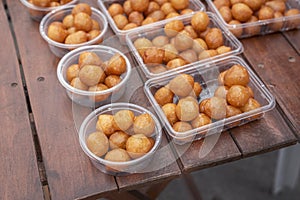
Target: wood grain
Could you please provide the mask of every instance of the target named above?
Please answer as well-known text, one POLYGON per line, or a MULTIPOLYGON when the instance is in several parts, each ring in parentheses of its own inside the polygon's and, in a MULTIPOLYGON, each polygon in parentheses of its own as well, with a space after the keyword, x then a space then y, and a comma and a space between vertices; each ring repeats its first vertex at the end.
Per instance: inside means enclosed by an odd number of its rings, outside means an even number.
POLYGON ((0 144, 0 198, 4 200, 16 199, 14 200, 29 199, 36 200, 43 199, 42 185, 40 180, 36 157, 35 154, 33 138, 29 118, 27 106, 20 73, 18 60, 13 40, 3 5, 4 4, 0 3, 0 24, 1 28, 0 37, 0 41, 2 49, 0 56, 0 68, 1 72, 0 77, 0 93, 1 97, 0 112, 0 125, 1 129, 0 133, 1 137, 0 144))
POLYGON ((289 42, 291 46, 293 46, 296 51, 297 51, 298 55, 300 55, 300 31, 298 30, 292 30, 294 31, 290 31, 284 32, 284 36, 286 37, 289 42))

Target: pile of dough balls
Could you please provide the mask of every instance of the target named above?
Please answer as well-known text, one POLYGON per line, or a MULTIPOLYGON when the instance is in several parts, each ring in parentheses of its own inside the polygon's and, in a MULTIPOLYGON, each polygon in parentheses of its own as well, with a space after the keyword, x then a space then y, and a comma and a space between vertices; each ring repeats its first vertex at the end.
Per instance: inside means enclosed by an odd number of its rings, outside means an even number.
POLYGON ((209 16, 204 12, 197 12, 192 17, 190 23, 186 26, 181 20, 173 20, 165 25, 163 34, 158 35, 151 40, 144 37, 139 38, 134 41, 134 45, 142 58, 148 69, 152 73, 161 73, 170 70, 201 60, 211 57, 230 52, 232 50, 231 47, 224 45, 225 41, 223 37, 222 32, 219 28, 213 27, 209 27, 210 21, 209 16))
POLYGON ((189 0, 151 0, 153 1, 147 0, 126 0, 123 4, 117 3, 113 3, 108 7, 108 11, 115 23, 117 27, 121 30, 127 30, 162 20, 181 15, 193 12, 193 10, 189 9, 189 0))
POLYGON ((255 100, 253 90, 248 86, 249 80, 250 82, 248 71, 243 66, 236 64, 227 70, 222 72, 218 77, 219 85, 215 92, 213 97, 206 99, 200 100, 200 94, 202 90, 201 84, 195 81, 193 76, 188 74, 181 74, 170 80, 166 86, 160 88, 153 94, 156 101, 160 106, 168 121, 175 131, 180 132, 184 132, 212 123, 212 120, 219 120, 233 116, 259 108, 260 106, 259 102, 255 100))
MULTIPOLYGON (((86 42, 95 38, 101 33, 100 27, 98 22, 91 18, 92 11, 90 5, 83 3, 79 3, 72 9, 72 13, 64 17, 62 21, 55 21, 50 24, 48 28, 47 33, 48 37, 53 40, 60 43, 71 44, 78 44, 86 42)), ((98 42, 102 42, 100 39, 98 42)))
POLYGON ((87 146, 91 152, 97 156, 105 159, 110 161, 121 162, 129 161, 133 159, 136 159, 144 155, 150 151, 154 145, 155 141, 152 135, 155 131, 155 123, 152 117, 148 113, 144 113, 139 115, 135 115, 135 113, 130 110, 120 110, 114 114, 103 114, 99 115, 96 125, 96 132, 91 133, 88 137, 86 141, 87 146))
MULTIPOLYGON (((296 8, 289 8, 285 5, 286 0, 214 0, 213 2, 216 7, 225 21, 226 22, 231 25, 239 25, 237 24, 256 22, 260 20, 267 20, 275 18, 280 18, 285 16, 300 15, 300 10, 296 8)), ((250 27, 240 28, 230 31, 239 38, 243 33, 249 35, 255 35, 260 33, 260 27, 258 26, 255 27, 251 26, 250 27)), ((278 22, 274 23, 271 23, 269 27, 271 30, 276 31, 280 30, 283 26, 283 22, 278 22)), ((290 25, 294 26, 298 26, 300 24, 300 20, 292 20, 290 25)))
POLYGON ((72 1, 73 0, 28 0, 28 2, 36 6, 45 7, 54 7, 63 5, 68 3, 72 1))
MULTIPOLYGON (((94 92, 106 90, 115 86, 122 81, 121 75, 126 72, 127 68, 125 59, 119 54, 114 55, 107 61, 103 62, 99 56, 95 53, 86 51, 79 55, 78 64, 73 64, 67 68, 66 74, 66 78, 72 87, 82 90, 94 92)), ((110 93, 99 95, 91 96, 91 100, 94 100, 96 102, 103 101, 109 97, 110 93)))

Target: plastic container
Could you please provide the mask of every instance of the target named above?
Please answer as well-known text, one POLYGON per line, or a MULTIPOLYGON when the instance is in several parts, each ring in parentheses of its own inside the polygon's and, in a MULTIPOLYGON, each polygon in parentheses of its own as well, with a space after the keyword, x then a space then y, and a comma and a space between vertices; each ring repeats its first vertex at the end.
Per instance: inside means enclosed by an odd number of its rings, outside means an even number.
POLYGON ((162 132, 160 124, 157 118, 151 112, 144 108, 140 106, 134 104, 126 103, 115 103, 106 105, 97 109, 88 115, 83 122, 80 128, 79 135, 79 141, 82 148, 85 153, 90 159, 94 166, 101 171, 108 174, 117 176, 135 173, 139 173, 143 172, 143 169, 147 167, 149 163, 155 154, 160 145, 162 138, 162 132), (119 111, 124 109, 129 110, 134 112, 135 116, 145 113, 149 113, 155 122, 155 131, 151 136, 155 141, 154 145, 150 151, 141 157, 129 161, 123 162, 115 162, 109 161, 97 156, 91 152, 88 148, 86 144, 86 140, 89 135, 90 134, 96 131, 95 126, 96 128, 97 117, 102 114, 113 114, 119 111))
POLYGON ((126 84, 130 76, 131 72, 131 65, 128 59, 124 54, 117 50, 110 47, 99 45, 93 45, 89 46, 81 47, 67 54, 62 58, 58 64, 57 71, 57 75, 58 79, 61 84, 66 90, 67 94, 72 101, 80 105, 91 107, 96 107, 114 102, 120 99, 126 89, 126 84), (95 53, 104 61, 109 60, 113 55, 117 53, 121 55, 125 59, 127 68, 126 72, 120 76, 122 80, 120 83, 113 87, 106 90, 94 92, 86 91, 77 89, 71 86, 68 82, 66 78, 66 72, 68 67, 73 64, 77 64, 79 56, 83 51, 90 51, 95 53), (103 98, 107 98, 104 100, 98 100, 103 98))
MULTIPOLYGON (((175 143, 180 144, 184 144, 191 141, 201 139, 209 135, 220 133, 225 130, 233 127, 242 125, 254 120, 262 117, 264 113, 274 108, 275 106, 275 99, 265 86, 254 73, 250 68, 240 57, 233 56, 228 58, 215 61, 207 64, 199 70, 196 68, 192 68, 181 70, 176 74, 150 79, 145 84, 144 89, 147 96, 160 118, 162 126, 166 129, 169 135, 173 138, 175 143), (227 118, 215 121, 210 124, 184 132, 176 132, 171 126, 161 108, 156 101, 154 97, 155 92, 161 87, 169 83, 169 81, 175 77, 180 73, 185 73, 194 76, 195 81, 199 82, 203 89, 198 99, 198 103, 205 99, 214 96, 214 92, 218 85, 218 75, 223 71, 228 69, 234 64, 239 64, 243 66, 248 70, 250 78, 250 83, 248 84, 252 89, 254 93, 254 97, 261 105, 262 107, 227 118)), ((175 96, 173 102, 179 101, 175 96)))
POLYGON ((105 34, 107 30, 108 24, 105 16, 98 10, 94 8, 90 8, 92 9, 92 13, 91 18, 97 21, 99 24, 101 32, 97 37, 91 40, 84 43, 76 44, 66 44, 57 42, 49 38, 47 35, 48 26, 53 22, 56 21, 62 21, 64 17, 72 12, 72 9, 76 6, 72 5, 74 6, 69 6, 54 10, 47 14, 42 20, 39 27, 40 33, 44 40, 47 42, 50 49, 52 53, 61 58, 63 56, 70 51, 82 46, 93 45, 98 44, 102 41, 105 34))
POLYGON ((59 8, 63 8, 63 7, 76 4, 79 1, 77 0, 73 0, 66 4, 60 6, 52 7, 43 7, 37 6, 27 1, 29 0, 20 0, 21 3, 28 8, 28 13, 29 11, 30 16, 33 20, 40 21, 41 21, 44 16, 51 11, 52 11, 59 8))
MULTIPOLYGON (((243 52, 243 47, 239 40, 230 32, 223 26, 217 17, 212 12, 207 12, 210 19, 209 27, 216 27, 221 29, 223 35, 224 45, 231 47, 231 51, 226 53, 220 54, 213 57, 208 58, 204 59, 170 70, 164 72, 156 73, 152 73, 149 69, 145 64, 142 58, 137 50, 134 45, 134 42, 136 39, 144 37, 150 40, 157 36, 161 35, 165 35, 164 30, 165 22, 160 23, 160 25, 155 28, 149 28, 142 30, 137 30, 128 34, 126 38, 127 43, 135 58, 139 66, 142 70, 148 79, 149 78, 160 77, 172 73, 176 73, 178 70, 195 66, 199 67, 204 66, 200 63, 205 63, 214 60, 230 56, 239 54, 243 52)), ((195 14, 189 14, 191 15, 181 16, 172 19, 182 20, 185 25, 190 25, 191 18, 195 14)))
MULTIPOLYGON (((265 20, 260 20, 256 22, 247 23, 243 23, 239 25, 231 25, 225 22, 225 21, 216 7, 211 0, 206 0, 207 3, 210 10, 216 14, 221 21, 231 32, 235 33, 236 37, 241 38, 245 38, 257 35, 262 35, 269 34, 275 32, 282 31, 286 31, 294 29, 299 29, 300 27, 300 14, 292 16, 287 16, 265 20)), ((298 0, 287 0, 286 3, 286 8, 290 9, 291 8, 296 8, 300 11, 300 1, 298 0)))
MULTIPOLYGON (((139 27, 128 30, 120 30, 116 25, 113 19, 110 15, 108 11, 109 6, 114 3, 121 3, 123 6, 123 2, 124 4, 125 0, 98 0, 98 5, 101 10, 106 16, 111 27, 115 33, 119 38, 122 43, 125 43, 126 41, 125 37, 128 32, 135 31, 144 30, 144 28, 151 27, 153 28, 158 26, 165 21, 170 19, 163 20, 153 23, 147 25, 139 26, 139 27)), ((203 3, 201 1, 197 0, 190 0, 189 7, 191 9, 195 11, 205 11, 205 7, 203 3)))

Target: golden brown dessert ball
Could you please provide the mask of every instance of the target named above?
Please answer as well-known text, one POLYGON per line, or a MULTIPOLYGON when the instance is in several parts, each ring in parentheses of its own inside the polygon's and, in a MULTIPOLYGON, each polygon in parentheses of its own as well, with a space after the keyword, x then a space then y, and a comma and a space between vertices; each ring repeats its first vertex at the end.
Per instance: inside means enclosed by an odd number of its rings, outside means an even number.
POLYGON ((101 157, 106 154, 109 148, 109 142, 107 136, 101 132, 94 132, 90 134, 87 139, 86 142, 88 149, 94 154, 99 157, 101 157))
POLYGON ((256 11, 260 9, 263 4, 263 0, 243 0, 243 4, 244 3, 250 7, 253 11, 256 11))
MULTIPOLYGON (((110 95, 110 93, 107 93, 105 94, 91 95, 89 96, 90 100, 97 102, 100 102, 106 100, 110 95)), ((88 91, 93 92, 103 91, 108 89, 108 87, 104 84, 100 83, 94 86, 89 87, 88 91)))
POLYGON ((149 47, 152 47, 153 46, 152 42, 148 39, 144 37, 140 38, 138 38, 138 39, 134 41, 134 45, 137 50, 138 50, 141 55, 143 51, 149 47))
POLYGON ((196 97, 200 97, 199 96, 202 91, 202 85, 201 87, 200 83, 196 82, 194 82, 194 84, 192 92, 191 91, 190 96, 198 98, 196 97))
POLYGON ((226 110, 226 118, 234 116, 242 113, 242 112, 239 108, 229 105, 227 105, 226 110))
POLYGON ((249 99, 246 104, 242 107, 240 108, 242 112, 247 112, 258 108, 261 107, 260 103, 256 100, 252 98, 249 98, 249 99))
POLYGON ((197 117, 199 113, 198 108, 198 104, 196 100, 192 97, 188 97, 180 99, 176 106, 176 110, 175 108, 176 114, 179 120, 184 121, 190 121, 196 118, 197 117))
POLYGON ((169 2, 167 1, 169 0, 152 0, 157 3, 161 6, 165 3, 169 2))
POLYGON ((164 56, 163 61, 165 62, 169 62, 169 61, 174 59, 178 56, 178 52, 176 48, 175 49, 174 45, 170 44, 166 44, 166 46, 165 44, 163 48, 164 50, 164 56))
POLYGON ((180 121, 178 122, 176 122, 173 126, 172 128, 177 132, 185 132, 193 129, 192 128, 192 127, 189 123, 180 121))
POLYGON ((201 101, 199 105, 199 109, 200 113, 203 113, 205 110, 205 106, 209 100, 209 98, 207 99, 205 99, 201 101))
POLYGON ((111 16, 113 17, 118 14, 123 14, 124 12, 123 7, 118 3, 114 3, 110 5, 108 9, 108 11, 110 15, 111 16))
POLYGON ((184 25, 182 21, 178 20, 174 20, 170 22, 169 22, 165 25, 164 30, 165 34, 169 37, 173 37, 177 35, 178 33, 184 29, 184 25))
POLYGON ((181 58, 176 58, 174 59, 169 61, 166 66, 167 70, 171 70, 185 65, 187 64, 187 62, 181 58))
POLYGON ((104 158, 106 160, 116 162, 123 162, 130 161, 131 159, 127 151, 123 149, 117 148, 118 149, 114 149, 108 152, 107 153, 104 158))
POLYGON ((155 129, 155 123, 153 119, 150 114, 146 113, 140 115, 135 117, 133 125, 133 129, 136 134, 142 134, 146 136, 151 136, 155 129))
POLYGON ((198 35, 191 25, 188 25, 184 27, 184 30, 189 33, 189 34, 192 39, 196 39, 198 36, 198 35))
MULTIPOLYGON (((243 32, 243 28, 241 27, 239 28, 235 27, 234 29, 230 29, 230 30, 233 34, 234 35, 237 37, 241 37, 243 32)), ((242 23, 237 20, 232 20, 227 24, 235 26, 242 25, 240 24, 242 23)))
POLYGON ((214 0, 213 2, 217 9, 221 8, 222 6, 226 6, 230 7, 231 4, 230 0, 214 0))
POLYGON ((149 138, 142 134, 136 134, 129 137, 126 143, 126 149, 131 158, 135 159, 140 157, 144 155, 151 150, 152 146, 152 141, 149 140, 149 138))
POLYGON ((124 30, 128 30, 138 27, 138 25, 134 23, 129 23, 126 25, 125 26, 123 29, 124 30))
POLYGON ((237 3, 233 5, 231 9, 232 15, 235 19, 241 22, 245 22, 249 20, 253 13, 253 12, 249 6, 243 3, 237 3))
POLYGON ((187 49, 189 50, 186 50, 180 53, 179 56, 180 57, 184 59, 187 63, 192 63, 197 61, 198 59, 197 53, 193 50, 191 49, 187 49))
POLYGON ((162 73, 167 71, 166 67, 165 67, 162 65, 156 65, 158 66, 153 66, 148 68, 150 72, 155 74, 162 73))
POLYGON ((205 37, 205 41, 209 49, 215 49, 223 45, 224 44, 222 32, 219 28, 211 28, 208 32, 205 37))
POLYGON ((274 10, 271 8, 267 6, 263 6, 258 12, 258 19, 261 20, 265 20, 274 18, 274 10))
POLYGON ((179 120, 176 114, 176 104, 172 103, 168 103, 164 105, 163 104, 162 109, 167 119, 171 125, 172 127, 178 120, 179 122, 179 120))
POLYGON ((211 123, 212 121, 206 114, 202 113, 200 113, 191 123, 193 128, 197 128, 211 123))
POLYGON ((273 9, 275 13, 276 12, 279 12, 284 13, 286 10, 286 6, 284 1, 272 0, 274 1, 269 1, 265 3, 265 5, 273 9))
POLYGON ((238 85, 247 86, 250 80, 248 71, 242 66, 238 64, 235 64, 237 65, 233 65, 230 69, 228 69, 224 77, 224 84, 230 87, 230 86, 234 85, 238 85))
POLYGON ((210 20, 206 12, 198 12, 194 15, 193 16, 191 20, 191 24, 194 29, 195 30, 199 32, 205 31, 210 22, 210 20))
POLYGON ((131 6, 131 4, 130 0, 126 0, 123 4, 123 9, 126 15, 128 16, 133 10, 131 6))
POLYGON ((114 121, 114 125, 116 130, 118 130, 125 131, 131 127, 134 121, 135 116, 133 112, 129 110, 121 110, 119 111, 113 115, 114 121))
POLYGON ((198 60, 201 60, 213 57, 219 54, 218 53, 217 51, 213 49, 208 49, 210 50, 205 50, 199 53, 198 60))
POLYGON ((79 70, 79 65, 77 64, 73 64, 67 68, 66 75, 67 80, 70 82, 76 77, 78 77, 79 72, 80 68, 79 70))
POLYGON ((89 15, 90 17, 92 13, 92 10, 90 6, 89 5, 89 4, 84 3, 80 3, 76 5, 75 6, 72 10, 72 14, 75 15, 78 13, 83 12, 89 15))
POLYGON ((76 31, 76 32, 71 34, 67 36, 65 40, 65 44, 78 44, 83 43, 88 41, 88 38, 86 32, 82 31, 76 31))
POLYGON ((167 2, 162 5, 161 6, 161 11, 163 11, 165 15, 167 15, 173 12, 177 12, 170 2, 167 2))
POLYGON ((284 15, 287 16, 291 16, 300 14, 300 10, 298 9, 288 9, 290 10, 286 11, 284 15))
POLYGON ((75 77, 75 79, 74 77, 70 83, 71 86, 77 89, 84 90, 88 90, 88 86, 84 84, 80 81, 79 77, 75 77))
POLYGON ((188 9, 185 9, 181 10, 180 14, 183 15, 188 14, 194 12, 192 9, 186 8, 188 9))
POLYGON ((153 12, 148 15, 147 17, 149 17, 155 20, 155 21, 159 21, 165 19, 165 15, 166 16, 164 12, 160 10, 157 10, 153 12))
POLYGON ((151 17, 147 17, 142 23, 142 25, 145 25, 150 24, 156 22, 156 20, 151 17))
POLYGON ((188 7, 189 5, 189 0, 170 0, 171 5, 177 10, 182 10, 188 7))
POLYGON ((219 10, 219 11, 225 22, 227 22, 227 23, 231 21, 232 19, 232 15, 230 7, 226 6, 222 6, 219 10))
POLYGON ((216 49, 216 50, 219 55, 222 54, 230 52, 232 50, 231 47, 225 46, 224 45, 219 47, 216 49))
POLYGON ((233 106, 237 107, 241 107, 245 105, 250 97, 250 96, 248 88, 245 87, 241 85, 234 85, 230 87, 227 93, 227 94, 226 98, 228 103, 233 106))
MULTIPOLYGON (((90 31, 89 31, 87 35, 88 37, 88 39, 89 41, 94 39, 100 35, 101 33, 101 31, 97 30, 92 30, 90 31)), ((99 39, 98 42, 101 43, 103 39, 99 39)))
POLYGON ((226 99, 226 96, 229 88, 228 86, 224 86, 223 85, 219 86, 216 90, 215 89, 214 96, 226 99))
POLYGON ((119 15, 115 15, 113 18, 114 21, 116 25, 119 29, 123 29, 128 23, 128 21, 127 17, 121 14, 117 14, 119 15))
POLYGON ((111 88, 119 84, 122 80, 120 77, 121 76, 114 75, 110 75, 106 77, 104 81, 104 84, 109 88, 111 88))
POLYGON ((107 114, 102 114, 98 116, 98 119, 96 125, 96 130, 102 132, 106 135, 108 135, 108 136, 112 134, 116 131, 115 128, 114 123, 114 119, 113 115, 107 114))
POLYGON ((87 32, 88 32, 93 29, 92 28, 93 24, 91 18, 88 14, 81 12, 75 15, 74 16, 74 23, 73 21, 74 26, 76 29, 77 30, 81 30, 87 32))
MULTIPOLYGON (((237 3, 243 3, 244 0, 230 0, 231 5, 233 5, 237 3)), ((262 0, 264 1, 266 0, 262 0)))
POLYGON ((254 98, 254 93, 251 87, 247 86, 246 87, 248 90, 249 94, 251 98, 254 98))
POLYGON ((183 30, 175 36, 174 45, 175 43, 175 48, 179 51, 183 51, 188 49, 192 47, 193 45, 193 40, 189 33, 187 31, 183 30))
POLYGON ((93 52, 89 52, 85 51, 87 52, 82 52, 79 56, 78 62, 79 68, 81 68, 85 65, 96 65, 100 66, 103 62, 97 54, 93 52))
POLYGON ((195 38, 197 39, 194 39, 193 43, 193 47, 192 47, 194 51, 196 51, 198 53, 202 52, 204 50, 208 50, 208 47, 205 41, 204 40, 200 38, 195 38))
POLYGON ((142 56, 143 60, 145 64, 161 64, 163 62, 164 54, 164 50, 161 48, 154 47, 150 47, 146 49, 141 56, 142 56))
POLYGON ((32 3, 37 6, 44 7, 48 7, 50 4, 51 0, 32 0, 32 3))
POLYGON ((67 34, 72 34, 76 32, 76 28, 74 27, 70 27, 71 28, 68 28, 67 32, 69 33, 67 34))
MULTIPOLYGON (((283 22, 281 21, 277 21, 279 22, 274 22, 268 25, 273 31, 279 31, 283 26, 283 22)), ((274 15, 274 19, 283 17, 284 16, 283 14, 279 12, 275 12, 274 15)))
POLYGON ((162 106, 168 103, 172 103, 173 101, 174 94, 173 94, 171 90, 166 87, 162 87, 156 91, 154 95, 154 97, 157 102, 160 106, 162 106))
POLYGON ((162 47, 168 44, 169 42, 169 38, 165 36, 161 35, 156 37, 152 40, 152 44, 157 47, 162 47))
POLYGON ((188 96, 193 89, 194 83, 194 79, 191 75, 187 74, 181 74, 179 75, 178 75, 169 82, 169 88, 172 92, 180 97, 184 97, 188 96))
POLYGON ((160 7, 158 3, 154 1, 150 1, 149 4, 148 8, 147 9, 144 13, 146 16, 155 11, 160 10, 160 7))
MULTIPOLYGON (((300 25, 300 19, 296 18, 297 19, 291 19, 287 22, 289 27, 294 28, 300 25)), ((295 8, 296 9, 291 9, 285 12, 284 15, 287 16, 291 16, 298 15, 300 14, 300 10, 295 8)))
POLYGON ((130 13, 128 17, 128 21, 131 23, 134 23, 138 26, 140 26, 142 23, 144 19, 143 13, 142 15, 140 12, 134 11, 130 13))
POLYGON ((126 148, 126 145, 127 139, 131 136, 126 133, 122 131, 117 131, 113 133, 109 138, 109 145, 110 149, 115 149, 119 148, 124 149, 126 148))
POLYGON ((134 11, 143 12, 147 10, 149 4, 149 0, 130 0, 131 4, 131 6, 134 11))
POLYGON ((165 19, 167 19, 175 17, 180 16, 180 14, 176 12, 172 12, 170 13, 167 15, 166 15, 165 19))
POLYGON ((227 72, 227 70, 226 70, 222 72, 218 75, 218 81, 219 85, 224 85, 224 79, 225 75, 227 72))
POLYGON ((53 40, 57 42, 63 43, 68 35, 68 33, 64 26, 61 22, 52 22, 49 26, 47 32, 48 37, 53 40))
MULTIPOLYGON (((256 35, 260 33, 260 26, 257 25, 253 26, 245 27, 244 30, 245 34, 252 35, 256 35)), ((251 16, 251 18, 245 23, 248 23, 257 22, 258 20, 259 19, 255 16, 251 16)))
POLYGON ((209 117, 217 120, 222 119, 226 117, 226 108, 227 104, 225 99, 223 98, 212 96, 214 97, 209 98, 207 102, 204 105, 204 113, 209 117))
POLYGON ((93 86, 100 82, 100 79, 102 79, 102 83, 103 82, 105 78, 105 74, 103 70, 100 66, 94 65, 84 65, 80 70, 78 75, 79 75, 80 80, 86 85, 89 86, 93 86))
POLYGON ((74 25, 73 20, 74 22, 74 16, 71 14, 68 15, 64 17, 62 22, 65 28, 67 29, 73 27, 74 25))
POLYGON ((108 75, 117 75, 119 76, 125 72, 126 72, 126 62, 124 58, 124 57, 117 53, 113 57, 112 56, 108 62, 108 64, 105 69, 105 73, 108 75))
POLYGON ((72 1, 73 0, 59 0, 61 1, 57 0, 55 1, 59 1, 61 5, 66 4, 72 1))

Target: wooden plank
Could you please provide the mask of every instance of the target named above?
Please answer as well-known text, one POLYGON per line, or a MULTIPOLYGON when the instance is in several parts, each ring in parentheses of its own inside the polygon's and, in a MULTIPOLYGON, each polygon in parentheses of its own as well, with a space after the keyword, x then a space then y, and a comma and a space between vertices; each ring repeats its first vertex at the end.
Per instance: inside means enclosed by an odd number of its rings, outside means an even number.
POLYGON ((37 132, 39 139, 48 182, 52 200, 59 199, 72 199, 90 196, 96 196, 102 193, 117 190, 117 186, 113 176, 106 175, 97 170, 91 163, 80 147, 78 139, 78 134, 75 127, 72 111, 72 104, 65 91, 58 81, 56 75, 56 68, 58 60, 50 51, 46 43, 41 37, 38 30, 39 24, 30 19, 26 9, 17 1, 9 0, 8 6, 12 15, 12 20, 18 43, 26 81, 37 132))
MULTIPOLYGON (((269 88, 276 98, 278 103, 296 131, 296 135, 300 136, 300 84, 299 86, 300 78, 299 74, 300 66, 300 57, 291 46, 289 42, 280 34, 274 34, 261 37, 244 39, 242 42, 245 48, 244 54, 250 64, 269 88)), ((299 30, 295 34, 299 36, 299 30)))
POLYGON ((40 180, 36 157, 35 154, 34 145, 27 107, 20 73, 18 60, 13 40, 3 5, 4 4, 0 3, 0 24, 1 28, 0 37, 0 41, 2 49, 0 56, 0 68, 1 72, 0 79, 0 93, 1 97, 0 116, 0 125, 1 129, 0 133, 1 137, 0 144, 0 195, 1 199, 6 200, 14 199, 16 200, 27 199, 38 200, 43 199, 42 185, 40 180))
POLYGON ((298 30, 292 30, 294 31, 290 31, 284 32, 284 35, 287 39, 297 52, 300 56, 300 31, 298 30))

